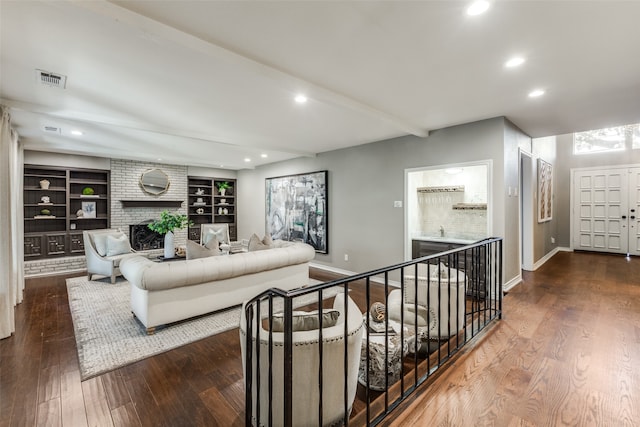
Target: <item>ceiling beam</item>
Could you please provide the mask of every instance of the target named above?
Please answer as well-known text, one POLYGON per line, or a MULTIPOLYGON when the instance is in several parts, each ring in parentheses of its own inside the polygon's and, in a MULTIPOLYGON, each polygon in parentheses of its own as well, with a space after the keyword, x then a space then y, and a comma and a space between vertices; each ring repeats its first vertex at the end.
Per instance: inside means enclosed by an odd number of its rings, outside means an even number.
POLYGON ((78 112, 73 112, 73 115, 69 114, 61 113, 59 109, 22 101, 16 101, 4 98, 0 98, 0 103, 10 108, 57 119, 80 123, 107 126, 176 137, 185 138, 223 145, 242 150, 251 150, 261 153, 265 151, 296 155, 306 157, 315 157, 316 153, 300 150, 277 147, 242 145, 222 142, 204 134, 188 131, 178 130, 156 126, 145 126, 135 123, 116 120, 106 120, 103 118, 97 118, 78 112))
POLYGON ((171 41, 211 57, 220 58, 278 82, 288 87, 305 87, 308 91, 308 96, 316 101, 339 106, 360 112, 388 123, 404 132, 421 137, 427 137, 430 132, 413 123, 331 89, 298 77, 274 64, 268 64, 259 60, 194 36, 183 29, 178 29, 104 0, 89 1, 83 0, 67 0, 78 6, 128 25, 152 36, 171 41))

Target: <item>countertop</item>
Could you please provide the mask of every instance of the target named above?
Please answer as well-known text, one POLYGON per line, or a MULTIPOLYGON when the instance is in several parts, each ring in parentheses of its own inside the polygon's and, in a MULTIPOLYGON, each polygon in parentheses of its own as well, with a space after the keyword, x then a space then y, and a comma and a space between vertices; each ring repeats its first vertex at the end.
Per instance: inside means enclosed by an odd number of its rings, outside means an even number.
POLYGON ((482 238, 476 239, 472 239, 462 238, 451 236, 443 236, 445 237, 437 236, 417 236, 412 238, 412 240, 426 241, 446 243, 462 244, 466 244, 466 245, 474 243, 478 241, 483 239, 482 238))

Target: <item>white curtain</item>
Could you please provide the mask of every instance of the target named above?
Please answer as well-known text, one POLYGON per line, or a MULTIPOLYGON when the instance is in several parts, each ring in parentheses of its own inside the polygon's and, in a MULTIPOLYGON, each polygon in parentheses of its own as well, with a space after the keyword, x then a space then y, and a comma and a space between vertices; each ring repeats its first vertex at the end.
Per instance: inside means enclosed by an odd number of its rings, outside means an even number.
POLYGON ((11 128, 11 120, 7 107, 0 106, 2 117, 0 125, 0 269, 0 339, 8 337, 15 331, 15 321, 14 310, 16 305, 22 301, 24 286, 24 272, 23 259, 24 255, 23 238, 23 200, 22 193, 23 171, 23 151, 17 135, 11 128))

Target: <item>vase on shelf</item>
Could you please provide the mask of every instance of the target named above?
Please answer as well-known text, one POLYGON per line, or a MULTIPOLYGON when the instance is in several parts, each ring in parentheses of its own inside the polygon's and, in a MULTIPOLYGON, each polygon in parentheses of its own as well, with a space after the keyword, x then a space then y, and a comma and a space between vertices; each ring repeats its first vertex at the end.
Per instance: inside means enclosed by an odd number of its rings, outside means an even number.
POLYGON ((221 188, 220 187, 219 192, 221 196, 225 196, 226 190, 226 188, 221 188))
POLYGON ((50 183, 51 182, 45 179, 44 179, 39 182, 41 189, 49 189, 50 183))
POLYGON ((174 236, 173 232, 170 231, 165 234, 164 245, 164 257, 165 259, 169 258, 173 258, 175 255, 174 236))

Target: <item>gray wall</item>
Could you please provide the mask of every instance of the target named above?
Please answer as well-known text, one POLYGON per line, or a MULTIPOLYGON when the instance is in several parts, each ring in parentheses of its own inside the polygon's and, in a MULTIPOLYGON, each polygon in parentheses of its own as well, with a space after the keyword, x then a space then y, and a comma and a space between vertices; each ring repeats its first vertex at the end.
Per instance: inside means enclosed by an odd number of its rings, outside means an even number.
MULTIPOLYGON (((505 131, 507 121, 502 117, 434 131, 428 138, 408 136, 320 154, 314 158, 302 158, 238 172, 238 194, 240 206, 251 206, 251 209, 239 209, 238 228, 240 238, 248 238, 253 232, 262 236, 265 232, 265 178, 322 170, 329 170, 329 254, 316 254, 315 263, 355 272, 362 272, 404 261, 404 208, 393 208, 393 200, 404 200, 404 169, 492 159, 493 163, 493 212, 492 235, 506 237, 505 245, 518 247, 510 239, 518 239, 517 224, 518 211, 516 197, 505 210, 505 179, 503 167, 505 163, 505 140, 508 141, 509 185, 517 188, 517 146, 527 143, 528 138, 512 125, 505 131), (506 216, 517 218, 508 220, 509 233, 505 234, 505 220, 506 216), (349 254, 349 261, 344 261, 344 254, 349 254)), ((519 276, 518 253, 505 250, 505 281, 519 276)))
MULTIPOLYGON (((521 275, 520 254, 521 237, 519 226, 519 210, 520 198, 519 193, 520 149, 531 152, 531 138, 509 121, 505 119, 504 132, 504 158, 501 164, 504 171, 504 183, 497 193, 502 196, 504 207, 504 230, 500 236, 504 237, 503 250, 505 254, 504 277, 506 282, 521 275)), ((497 202, 495 206, 500 206, 497 202)))
POLYGON ((556 188, 556 203, 558 215, 558 238, 557 243, 561 246, 566 247, 570 247, 570 217, 571 169, 594 167, 603 167, 625 165, 640 164, 640 150, 626 150, 621 152, 575 155, 573 153, 573 134, 557 135, 557 168, 553 171, 558 170, 556 175, 559 184, 556 188))
MULTIPOLYGON (((533 204, 535 210, 534 215, 534 224, 533 228, 534 232, 533 240, 534 248, 534 262, 538 261, 553 250, 559 245, 558 230, 558 225, 560 217, 558 207, 558 188, 563 184, 559 178, 558 173, 557 150, 556 137, 551 137, 547 138, 538 138, 533 140, 532 145, 532 152, 534 156, 534 170, 537 171, 537 158, 540 158, 553 166, 552 213, 552 220, 538 224, 537 199, 537 181, 534 196, 535 200, 533 204), (555 243, 550 242, 553 237, 555 239, 555 243)), ((534 174, 537 179, 537 172, 534 174)))

